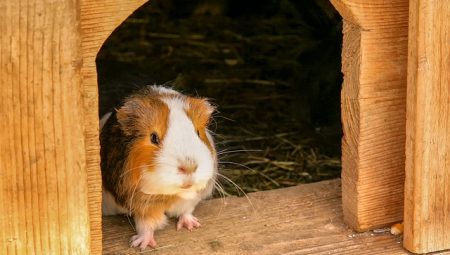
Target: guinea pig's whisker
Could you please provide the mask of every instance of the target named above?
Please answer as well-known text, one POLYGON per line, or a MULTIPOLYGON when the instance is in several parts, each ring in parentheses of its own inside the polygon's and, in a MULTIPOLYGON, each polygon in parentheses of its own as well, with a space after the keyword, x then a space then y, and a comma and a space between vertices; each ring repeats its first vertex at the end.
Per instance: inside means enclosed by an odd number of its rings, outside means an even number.
POLYGON ((235 186, 235 187, 238 191, 243 193, 245 196, 246 194, 240 186, 236 184, 236 183, 226 176, 222 174, 218 173, 217 174, 218 176, 223 178, 234 186, 235 186))
POLYGON ((230 194, 226 192, 221 184, 216 180, 215 182, 215 186, 217 190, 223 199, 224 198, 226 197, 224 196, 231 196, 230 194))
POLYGON ((141 165, 137 167, 127 169, 120 175, 120 179, 121 178, 126 174, 133 170, 138 169, 142 167, 151 167, 154 165, 149 164, 147 165, 141 165))
MULTIPOLYGON (((212 135, 215 136, 217 135, 216 132, 209 128, 207 128, 207 132, 212 135)), ((213 129, 216 130, 217 130, 217 126, 213 129)))
POLYGON ((214 186, 219 193, 220 195, 221 202, 221 206, 217 215, 218 216, 220 215, 222 211, 225 204, 225 191, 224 191, 222 186, 216 181, 214 182, 214 186))
POLYGON ((248 170, 254 171, 258 171, 256 170, 251 168, 243 164, 238 163, 229 161, 220 161, 217 163, 222 164, 230 164, 240 166, 248 170))
POLYGON ((143 177, 143 175, 141 175, 138 180, 134 186, 133 191, 130 197, 130 202, 129 209, 130 215, 132 212, 132 205, 134 196, 137 188, 139 184, 143 177))
POLYGON ((126 216, 130 225, 134 231, 135 233, 136 231, 136 230, 134 226, 131 221, 130 216, 131 216, 131 212, 127 214, 126 215, 126 216))
POLYGON ((222 195, 223 193, 224 198, 227 197, 234 196, 232 195, 226 191, 222 185, 219 181, 220 180, 216 179, 215 182, 218 186, 220 188, 222 195))
MULTIPOLYGON (((211 123, 210 121, 211 124, 208 126, 212 127, 210 126, 214 125, 214 130, 217 130, 218 126, 217 122, 213 116, 211 119, 211 123)), ((212 132, 208 127, 208 129, 211 133, 215 134, 215 132, 212 132)))
POLYGON ((216 181, 214 183, 214 187, 215 189, 219 194, 221 200, 224 204, 225 192, 226 191, 224 191, 222 186, 216 181))
POLYGON ((249 197, 242 188, 229 178, 226 176, 222 174, 218 173, 217 174, 217 175, 223 178, 233 185, 237 190, 243 193, 243 194, 246 198, 254 211, 256 212, 256 210, 254 206, 249 197))
POLYGON ((220 115, 215 115, 214 118, 220 118, 233 122, 237 122, 234 120, 220 115))
POLYGON ((229 151, 225 150, 218 152, 217 155, 225 155, 230 153, 245 152, 260 152, 263 150, 247 150, 241 149, 243 150, 233 150, 229 151))
POLYGON ((219 192, 221 199, 222 205, 221 203, 221 208, 219 212, 219 215, 225 204, 225 197, 232 196, 227 192, 225 190, 218 180, 215 180, 215 187, 218 192, 219 192))

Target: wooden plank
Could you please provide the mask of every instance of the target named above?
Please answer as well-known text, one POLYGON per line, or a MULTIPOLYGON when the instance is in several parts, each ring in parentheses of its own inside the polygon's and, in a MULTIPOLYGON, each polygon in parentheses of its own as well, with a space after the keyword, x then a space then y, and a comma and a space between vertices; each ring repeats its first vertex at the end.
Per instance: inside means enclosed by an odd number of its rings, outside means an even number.
POLYGON ((406 106, 406 83, 408 16, 408 0, 330 0, 344 18, 344 34, 342 58, 342 68, 344 75, 344 82, 341 97, 342 119, 344 136, 342 142, 342 185, 344 214, 345 222, 358 231, 363 231, 402 220, 403 214, 404 167, 405 155, 404 147, 406 106))
POLYGON ((83 114, 81 110, 81 47, 79 33, 78 2, 69 0, 31 0, 25 1, 5 0, 0 3, 0 152, 0 254, 87 254, 90 248, 87 180, 84 137, 83 130, 83 114))
POLYGON ((410 0, 410 28, 408 73, 407 110, 406 168, 404 245, 408 250, 418 253, 430 252, 450 248, 450 125, 450 1, 428 1, 410 0))
POLYGON ((86 164, 88 183, 88 189, 91 232, 91 254, 100 254, 102 247, 101 243, 102 239, 101 224, 101 186, 100 159, 98 129, 98 89, 95 59, 100 48, 109 35, 134 11, 146 1, 146 0, 82 0, 80 5, 81 11, 80 15, 82 36, 82 51, 83 61, 82 66, 83 88, 83 98, 85 135, 86 153, 86 164))
MULTIPOLYGON (((310 254, 318 255, 325 254, 377 254, 409 254, 401 247, 400 238, 391 235, 387 232, 377 233, 372 232, 362 233, 354 233, 343 223, 340 190, 340 180, 334 180, 317 183, 301 185, 294 187, 249 194, 250 202, 245 198, 230 197, 222 200, 216 199, 203 202, 194 213, 201 219, 202 227, 191 232, 185 230, 175 231, 175 221, 171 221, 165 229, 156 232, 157 250, 147 249, 145 254, 256 254, 260 255, 269 254, 295 254, 299 255, 310 254)), ((104 254, 124 255, 129 254, 137 254, 138 250, 129 247, 128 240, 134 231, 126 217, 114 216, 104 217, 104 254)))

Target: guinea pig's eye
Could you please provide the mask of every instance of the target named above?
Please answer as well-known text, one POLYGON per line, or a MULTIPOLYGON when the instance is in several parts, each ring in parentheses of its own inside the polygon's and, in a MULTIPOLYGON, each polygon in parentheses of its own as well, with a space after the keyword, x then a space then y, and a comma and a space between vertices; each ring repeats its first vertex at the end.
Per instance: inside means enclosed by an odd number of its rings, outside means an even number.
POLYGON ((158 136, 154 131, 153 133, 151 133, 150 139, 153 144, 158 145, 160 144, 160 140, 158 136))
POLYGON ((198 136, 200 136, 199 130, 196 130, 198 136))

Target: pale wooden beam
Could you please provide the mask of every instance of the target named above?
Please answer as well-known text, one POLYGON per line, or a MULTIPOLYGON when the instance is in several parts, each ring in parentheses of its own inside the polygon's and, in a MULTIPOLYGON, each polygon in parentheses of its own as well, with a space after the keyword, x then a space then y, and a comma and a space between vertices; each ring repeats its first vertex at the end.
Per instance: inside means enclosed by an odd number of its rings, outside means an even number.
POLYGON ((98 51, 106 38, 122 21, 145 1, 135 0, 108 1, 104 0, 84 0, 80 2, 68 0, 35 0, 23 1, 8 0, 0 2, 0 173, 0 254, 101 254, 101 183, 99 161, 98 122, 98 99, 95 60, 98 51))
POLYGON ((82 92, 85 133, 86 155, 86 168, 88 180, 90 218, 91 232, 91 254, 100 254, 102 249, 101 208, 101 183, 99 137, 98 123, 99 119, 98 112, 98 92, 97 75, 95 61, 98 52, 106 39, 126 18, 147 0, 82 0, 80 8, 82 56, 83 62, 81 72, 83 79, 82 92))
POLYGON ((405 213, 404 247, 415 253, 423 253, 446 249, 450 249, 450 1, 436 1, 410 0, 410 7, 409 48, 407 106, 406 161, 405 213))
POLYGON ((344 75, 344 82, 341 96, 342 120, 344 135, 342 142, 342 189, 344 218, 346 223, 356 230, 362 231, 381 226, 401 220, 403 216, 404 152, 406 97, 407 38, 408 28, 408 0, 330 0, 344 18, 344 34, 342 58, 342 68, 344 75))
POLYGON ((76 1, 32 0, 25 1, 3 0, 0 4, 0 179, 0 254, 88 254, 90 249, 88 195, 84 132, 84 117, 81 96, 81 49, 78 11, 76 1))

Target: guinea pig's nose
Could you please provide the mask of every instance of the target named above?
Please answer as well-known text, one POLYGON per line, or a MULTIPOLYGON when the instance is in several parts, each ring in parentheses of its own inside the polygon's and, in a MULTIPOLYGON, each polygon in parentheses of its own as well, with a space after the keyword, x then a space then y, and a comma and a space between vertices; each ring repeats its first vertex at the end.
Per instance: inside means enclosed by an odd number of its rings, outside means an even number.
POLYGON ((180 163, 178 167, 179 172, 186 174, 191 174, 196 171, 196 170, 198 166, 194 159, 188 158, 183 159, 185 160, 180 161, 180 163))

